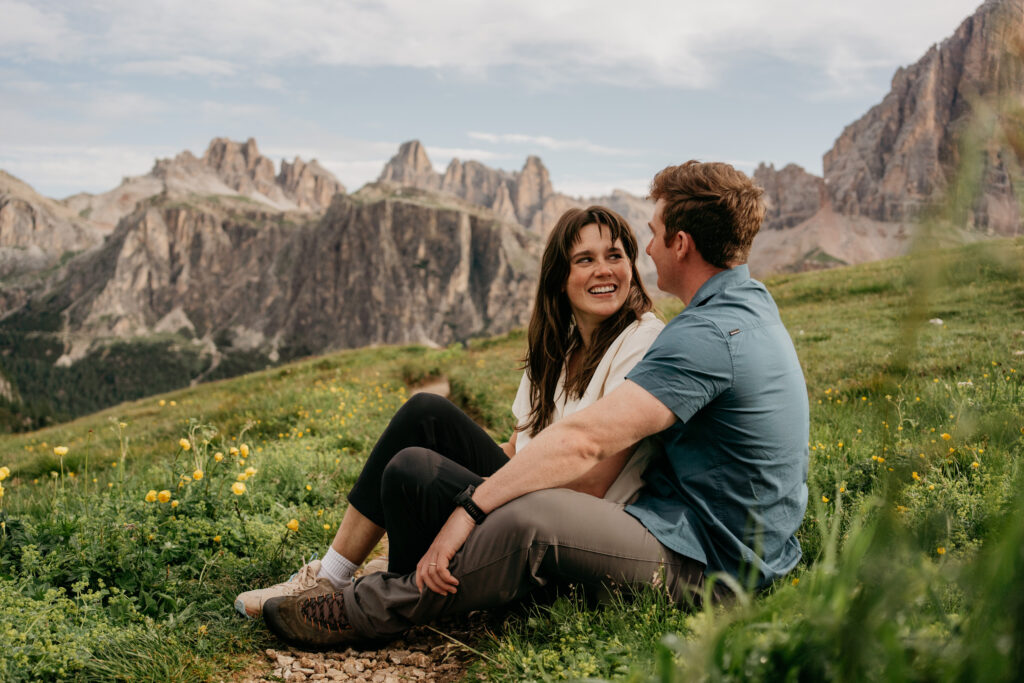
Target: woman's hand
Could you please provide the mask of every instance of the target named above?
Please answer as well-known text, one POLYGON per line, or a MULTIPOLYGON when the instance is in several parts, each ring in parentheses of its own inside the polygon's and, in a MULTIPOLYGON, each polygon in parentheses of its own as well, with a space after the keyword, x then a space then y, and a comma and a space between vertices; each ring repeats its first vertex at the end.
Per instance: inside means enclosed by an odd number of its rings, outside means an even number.
POLYGON ((416 584, 421 593, 425 587, 441 595, 455 594, 459 582, 450 572, 448 568, 455 554, 464 544, 469 535, 476 526, 469 514, 458 506, 453 512, 417 565, 416 574, 416 584))
POLYGON ((506 456, 510 459, 516 455, 516 446, 518 431, 513 431, 512 435, 508 442, 506 442, 499 444, 506 456))

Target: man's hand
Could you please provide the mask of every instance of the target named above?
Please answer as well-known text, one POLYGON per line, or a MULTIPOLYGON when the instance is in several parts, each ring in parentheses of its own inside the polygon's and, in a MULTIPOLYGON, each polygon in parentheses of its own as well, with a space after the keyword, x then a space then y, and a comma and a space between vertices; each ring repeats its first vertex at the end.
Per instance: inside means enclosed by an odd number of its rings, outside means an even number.
POLYGON ((459 582, 450 572, 448 568, 451 560, 455 554, 464 544, 469 535, 476 526, 469 514, 459 506, 453 512, 417 565, 416 582, 418 589, 422 592, 425 587, 441 595, 455 594, 459 582))

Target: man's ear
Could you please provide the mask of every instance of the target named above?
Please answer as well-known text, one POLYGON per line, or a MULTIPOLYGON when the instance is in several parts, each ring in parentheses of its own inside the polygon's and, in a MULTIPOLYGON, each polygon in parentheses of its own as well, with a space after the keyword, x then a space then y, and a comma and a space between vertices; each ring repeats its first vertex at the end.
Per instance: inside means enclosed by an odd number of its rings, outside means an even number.
POLYGON ((692 238, 689 234, 681 230, 674 235, 673 240, 672 247, 677 259, 681 261, 684 259, 689 250, 693 248, 692 238))

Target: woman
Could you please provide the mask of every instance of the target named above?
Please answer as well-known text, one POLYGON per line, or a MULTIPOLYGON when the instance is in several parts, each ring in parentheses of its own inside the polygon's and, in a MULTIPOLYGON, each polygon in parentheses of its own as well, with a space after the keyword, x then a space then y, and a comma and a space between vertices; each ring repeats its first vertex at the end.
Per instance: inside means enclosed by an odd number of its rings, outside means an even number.
MULTIPOLYGON (((610 209, 594 206, 584 209, 570 209, 559 220, 548 239, 542 260, 540 281, 530 324, 524 374, 513 408, 518 424, 510 442, 498 445, 479 426, 446 399, 426 394, 415 395, 401 407, 377 442, 348 498, 350 504, 333 542, 322 560, 312 560, 284 583, 238 595, 235 608, 248 617, 258 616, 266 599, 318 589, 340 590, 386 532, 389 536, 389 572, 409 574, 454 508, 453 497, 471 483, 476 485, 498 469, 544 427, 592 403, 622 382, 664 326, 650 313, 651 303, 636 269, 637 243, 625 220, 610 209), (423 494, 422 481, 431 480, 430 495, 423 494)), ((624 502, 639 489, 647 452, 625 451, 601 463, 567 487, 624 502)))

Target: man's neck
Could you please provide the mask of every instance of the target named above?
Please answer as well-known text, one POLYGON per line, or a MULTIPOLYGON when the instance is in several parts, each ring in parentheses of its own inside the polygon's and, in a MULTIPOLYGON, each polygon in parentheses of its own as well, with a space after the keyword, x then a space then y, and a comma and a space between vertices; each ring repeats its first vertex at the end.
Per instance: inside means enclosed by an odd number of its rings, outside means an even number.
POLYGON ((717 274, 727 269, 714 266, 702 260, 699 264, 686 270, 678 295, 685 305, 689 305, 696 294, 705 283, 717 274))

